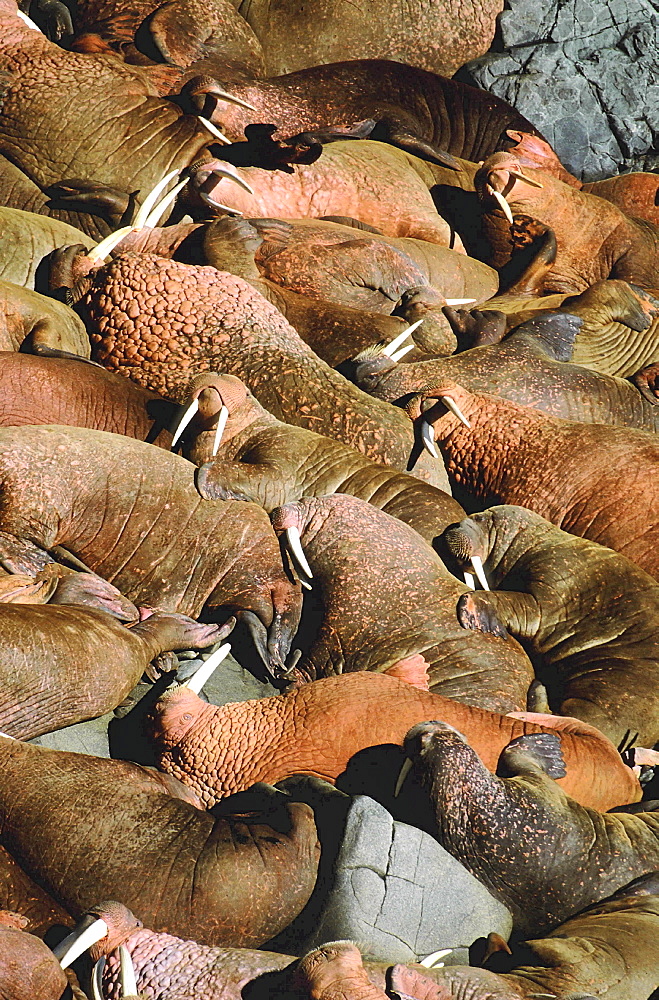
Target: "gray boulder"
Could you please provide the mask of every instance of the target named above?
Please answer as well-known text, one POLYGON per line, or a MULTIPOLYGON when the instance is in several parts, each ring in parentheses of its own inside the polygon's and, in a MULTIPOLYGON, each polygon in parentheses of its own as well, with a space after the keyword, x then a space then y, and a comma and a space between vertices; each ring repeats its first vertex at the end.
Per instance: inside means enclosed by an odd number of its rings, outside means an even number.
POLYGON ((630 170, 659 170, 659 0, 535 0, 510 0, 499 19, 500 41, 492 52, 465 65, 458 77, 508 101, 544 134, 565 166, 584 181, 592 181, 630 170))
POLYGON ((350 939, 357 943, 365 957, 387 962, 410 962, 442 949, 450 948, 454 951, 443 960, 445 964, 468 964, 468 948, 475 939, 494 931, 507 939, 512 929, 512 918, 507 908, 492 897, 486 888, 428 834, 416 828, 394 820, 386 809, 367 796, 355 796, 348 812, 343 840, 334 867, 333 882, 325 899, 320 918, 303 946, 303 951, 333 940, 350 939))

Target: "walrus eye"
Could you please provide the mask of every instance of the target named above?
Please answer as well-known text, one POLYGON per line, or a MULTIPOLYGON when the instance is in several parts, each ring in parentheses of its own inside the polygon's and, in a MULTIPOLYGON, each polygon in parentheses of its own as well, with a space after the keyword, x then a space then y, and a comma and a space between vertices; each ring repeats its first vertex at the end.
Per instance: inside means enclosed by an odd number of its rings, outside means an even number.
POLYGON ((186 713, 181 716, 181 721, 187 721, 191 720, 192 716, 188 713, 186 713))

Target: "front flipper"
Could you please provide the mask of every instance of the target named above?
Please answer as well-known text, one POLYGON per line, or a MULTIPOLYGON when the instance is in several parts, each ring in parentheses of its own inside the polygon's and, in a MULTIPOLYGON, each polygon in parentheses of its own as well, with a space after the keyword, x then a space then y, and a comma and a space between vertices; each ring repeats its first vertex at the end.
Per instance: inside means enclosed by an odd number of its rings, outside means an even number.
POLYGON ((659 405, 659 362, 655 362, 644 367, 637 372, 629 376, 629 380, 637 387, 644 398, 654 405, 659 405))
POLYGON ((501 752, 497 768, 497 775, 504 777, 533 774, 539 769, 550 778, 556 779, 565 777, 567 773, 559 736, 554 733, 537 733, 523 735, 511 741, 501 752))
POLYGON ((508 633, 499 620, 490 600, 490 594, 486 597, 478 593, 468 593, 461 596, 458 601, 457 608, 457 617, 460 624, 463 628, 480 631, 504 639, 508 639, 508 633))
POLYGON ((257 503, 267 509, 287 503, 288 497, 282 487, 283 470, 264 464, 250 464, 239 462, 223 462, 215 460, 204 463, 198 468, 195 478, 197 490, 205 500, 239 500, 257 503))
POLYGON ((500 343, 506 332, 507 318, 504 313, 494 310, 457 310, 445 305, 443 311, 452 329, 457 341, 457 353, 476 347, 500 343))
POLYGON ((48 553, 33 543, 5 532, 0 532, 0 566, 9 572, 33 577, 42 572, 47 566, 55 561, 48 553))
POLYGON ((370 135, 371 140, 386 142, 424 160, 459 171, 463 166, 448 152, 426 141, 396 122, 389 119, 380 119, 376 124, 370 135))
POLYGON ((540 627, 540 611, 536 598, 529 594, 511 591, 490 591, 485 595, 479 592, 463 595, 458 603, 458 618, 463 627, 498 633, 490 628, 484 627, 490 620, 497 625, 505 636, 506 630, 519 639, 534 639, 540 627), (484 625, 468 624, 469 620, 480 620, 484 625))

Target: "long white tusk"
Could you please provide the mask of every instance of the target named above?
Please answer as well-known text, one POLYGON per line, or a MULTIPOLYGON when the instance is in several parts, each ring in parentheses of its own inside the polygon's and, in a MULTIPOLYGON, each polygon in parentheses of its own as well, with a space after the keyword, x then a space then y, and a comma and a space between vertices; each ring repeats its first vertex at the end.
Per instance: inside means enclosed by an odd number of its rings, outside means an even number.
POLYGON ((432 457, 439 458, 435 443, 434 431, 431 424, 429 424, 427 420, 422 420, 421 427, 421 437, 424 447, 432 457))
POLYGON ((198 695, 203 687, 219 664, 224 660, 231 648, 231 644, 227 643, 221 646, 212 654, 208 658, 190 679, 182 686, 187 688, 198 695))
POLYGON ((180 192, 186 185, 189 180, 188 176, 182 180, 159 202, 148 216, 144 223, 144 228, 153 228, 157 226, 164 213, 174 201, 180 192))
POLYGON ((88 259, 92 261, 103 261, 110 253, 134 228, 133 226, 126 226, 117 230, 109 235, 89 251, 87 255, 88 259))
POLYGON ((456 298, 454 299, 446 299, 446 305, 452 307, 458 305, 474 304, 477 300, 473 298, 456 298))
POLYGON ((286 539, 290 553, 297 568, 309 579, 313 579, 313 574, 305 555, 302 547, 299 530, 294 524, 285 530, 286 539))
POLYGON ((218 97, 232 103, 258 113, 258 109, 248 102, 244 100, 234 96, 227 92, 217 89, 208 92, 213 96, 218 97))
POLYGON ((397 362, 403 358, 408 352, 412 350, 417 346, 414 344, 410 344, 391 355, 390 354, 391 361, 397 362))
POLYGON ((484 590, 489 591, 490 589, 484 570, 482 561, 480 557, 476 555, 471 557, 471 564, 477 578, 484 590))
POLYGON ((394 799, 399 796, 402 786, 413 765, 413 763, 410 758, 406 757, 402 765, 394 790, 394 799))
POLYGON ((105 956, 101 956, 96 963, 92 973, 91 982, 92 1000, 104 1000, 102 986, 102 978, 106 963, 106 959, 105 956))
POLYGON ((20 9, 16 12, 19 17, 28 27, 39 32, 43 34, 37 24, 32 20, 24 13, 20 9))
POLYGON ((234 216, 243 217, 243 212, 219 202, 204 192, 199 191, 199 195, 204 202, 214 208, 217 208, 227 212, 234 216))
POLYGON ((199 408, 198 398, 195 397, 190 403, 182 415, 177 426, 173 436, 171 448, 173 449, 184 431, 196 414, 199 408))
POLYGON ((514 221, 511 209, 504 196, 499 191, 492 189, 492 195, 497 202, 508 222, 512 225, 514 221))
POLYGON ((3 732, 0 732, 0 737, 2 737, 16 741, 16 738, 7 734, 3 732))
POLYGON ((469 421, 455 402, 450 396, 440 396, 439 398, 444 405, 468 428, 471 429, 471 425, 469 421))
POLYGON ((443 949, 430 954, 420 961, 419 964, 427 968, 439 968, 444 967, 444 963, 438 961, 441 959, 452 953, 453 949, 443 949))
POLYGON ((475 583, 475 579, 473 575, 466 571, 462 574, 464 575, 465 584, 473 590, 476 590, 475 583))
POLYGON ((158 200, 162 192, 166 187, 179 173, 179 169, 174 169, 165 175, 145 198, 136 215, 132 226, 137 229, 141 229, 145 224, 145 222, 158 200))
POLYGON ((90 947, 98 942, 108 935, 109 929, 105 921, 98 917, 92 924, 81 931, 75 930, 70 934, 52 950, 64 970, 69 966, 90 947))
POLYGON ((231 141, 210 121, 199 114, 197 118, 211 134, 227 145, 231 145, 231 141))
POLYGON ((130 953, 123 943, 119 948, 120 970, 120 998, 137 997, 137 985, 134 967, 130 953))
POLYGON ((215 167, 211 170, 210 174, 216 174, 223 178, 231 179, 253 196, 255 194, 254 190, 249 183, 240 176, 235 169, 228 169, 228 164, 227 167, 215 167))
POLYGON ((213 443, 212 456, 216 455, 220 445, 229 414, 228 408, 224 405, 222 405, 219 415, 213 443))
POLYGON ((423 321, 423 317, 407 328, 392 341, 382 350, 382 354, 389 357, 400 347, 411 333, 418 328, 423 321))
POLYGON ((530 185, 543 190, 543 184, 531 177, 525 175, 520 171, 509 169, 509 174, 517 179, 524 181, 530 185))

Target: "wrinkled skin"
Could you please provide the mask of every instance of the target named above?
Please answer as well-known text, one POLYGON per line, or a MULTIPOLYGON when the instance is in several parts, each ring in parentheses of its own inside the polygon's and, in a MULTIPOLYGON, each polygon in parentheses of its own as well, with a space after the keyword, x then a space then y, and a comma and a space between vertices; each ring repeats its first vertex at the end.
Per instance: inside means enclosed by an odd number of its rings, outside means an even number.
POLYGON ((491 258, 487 262, 499 269, 510 255, 510 227, 491 193, 493 189, 503 194, 514 215, 523 214, 552 229, 557 241, 557 257, 550 273, 545 280, 543 292, 581 292, 598 280, 616 277, 649 289, 659 285, 659 238, 654 224, 627 216, 610 202, 569 186, 542 170, 525 168, 527 175, 542 185, 541 189, 511 175, 510 170, 522 171, 519 159, 512 154, 498 153, 487 159, 474 178, 475 187, 487 209, 487 218, 494 220, 490 226, 491 258))
POLYGON ((617 745, 625 738, 626 731, 636 733, 639 745, 650 747, 658 740, 657 707, 654 699, 659 597, 657 582, 616 552, 559 530, 539 516, 523 508, 502 506, 478 513, 445 533, 444 540, 450 552, 464 562, 470 554, 480 555, 493 593, 486 596, 507 629, 526 646, 550 694, 550 702, 559 714, 578 717, 600 729, 617 745))
POLYGON ((314 635, 297 668, 310 679, 357 670, 385 671, 420 653, 428 664, 430 691, 492 711, 505 712, 522 708, 534 673, 525 655, 487 610, 487 599, 483 599, 479 615, 469 626, 464 616, 460 625, 456 607, 464 594, 468 603, 470 591, 449 573, 437 555, 411 528, 356 498, 338 495, 320 498, 307 498, 276 509, 271 515, 275 531, 280 535, 291 526, 297 527, 313 576, 313 596, 319 599, 324 612, 316 611, 314 635))
POLYGON ((175 404, 135 385, 129 380, 116 376, 102 368, 67 359, 45 358, 19 353, 0 352, 0 426, 21 426, 27 424, 62 424, 112 432, 148 442, 169 450, 172 437, 168 427, 176 412, 175 404))
POLYGON ((68 984, 67 977, 50 949, 37 937, 20 929, 3 926, 0 921, 0 1000, 33 1000, 37 997, 41 1000, 59 1000, 68 984))
POLYGON ((611 201, 615 204, 628 216, 644 219, 656 225, 659 224, 659 201, 657 196, 659 189, 657 174, 650 172, 633 172, 615 176, 583 185, 583 190, 611 201))
POLYGON ((542 313, 517 327, 500 343, 478 346, 447 358, 402 364, 393 362, 381 354, 342 364, 341 371, 361 389, 380 399, 397 404, 411 394, 431 395, 435 387, 452 378, 473 393, 487 392, 563 419, 586 423, 599 423, 636 428, 655 432, 659 431, 659 409, 643 397, 631 383, 623 379, 598 373, 564 360, 570 353, 573 339, 578 337, 583 320, 568 313, 542 313))
POLYGON ((233 816, 217 820, 183 801, 165 796, 155 788, 128 785, 124 769, 133 765, 1 740, 0 753, 5 780, 0 795, 0 825, 3 842, 22 867, 76 917, 103 897, 121 901, 150 927, 206 943, 256 947, 288 924, 306 904, 315 883, 319 851, 312 809, 303 803, 288 803, 277 812, 254 817, 233 816), (16 788, 30 789, 17 802, 16 788), (103 802, 112 802, 112 809, 98 808, 103 802), (66 823, 57 821, 65 813, 66 823))
POLYGON ((410 472, 441 488, 446 482, 443 471, 417 452, 410 458, 414 438, 404 417, 386 404, 375 403, 321 361, 301 340, 282 315, 243 280, 208 267, 193 267, 151 255, 125 254, 95 272, 93 285, 81 301, 91 324, 94 357, 109 369, 127 376, 143 387, 182 400, 191 377, 209 369, 233 374, 245 382, 263 406, 276 417, 343 441, 373 460, 410 472), (155 295, 161 308, 158 316, 146 303, 155 295), (163 328, 168 330, 169 340, 162 340, 163 328))
POLYGON ((462 508, 449 496, 413 477, 376 464, 339 442, 279 421, 260 406, 241 381, 232 376, 208 374, 193 379, 188 399, 197 398, 199 408, 196 416, 182 438, 183 450, 188 459, 199 465, 206 462, 196 475, 197 490, 207 499, 249 498, 270 512, 275 508, 301 496, 322 496, 332 493, 344 493, 361 498, 410 525, 431 544, 443 528, 463 515, 462 508), (216 457, 212 457, 219 411, 224 404, 229 414, 216 457))
POLYGON ((129 438, 80 428, 25 427, 2 429, 0 531, 45 550, 62 544, 93 571, 113 583, 132 602, 197 616, 203 608, 253 612, 268 635, 268 653, 274 668, 285 658, 298 623, 301 597, 283 571, 280 551, 266 515, 260 508, 235 501, 210 503, 199 498, 193 483, 194 467, 181 458, 129 438))
POLYGON ((46 283, 37 281, 37 274, 41 261, 50 253, 59 247, 74 244, 81 244, 88 249, 95 244, 85 234, 63 222, 30 212, 2 206, 0 210, 0 276, 3 280, 31 289, 45 291, 46 283))
POLYGON ((69 926, 73 924, 73 918, 39 886, 28 877, 4 847, 0 846, 0 905, 23 914, 29 921, 30 928, 35 934, 43 935, 50 926, 55 923, 69 926))
MULTIPOLYGON (((659 455, 655 436, 641 430, 580 424, 555 418, 487 394, 475 395, 448 381, 433 390, 433 396, 449 394, 472 424, 469 430, 439 403, 425 418, 432 422, 438 446, 444 456, 449 474, 469 493, 488 503, 523 504, 564 530, 616 550, 657 579, 659 574, 656 538, 659 524, 659 511, 653 486, 659 455)), ((407 404, 412 417, 420 413, 417 399, 407 404)))
POLYGON ((513 914, 515 933, 531 938, 544 933, 642 875, 656 870, 659 864, 659 819, 654 813, 620 814, 599 813, 572 800, 548 773, 564 773, 557 737, 553 734, 517 739, 502 750, 498 772, 507 777, 497 777, 488 771, 476 753, 456 730, 442 722, 427 722, 413 728, 405 738, 404 748, 433 804, 439 842, 471 871, 513 914))
POLYGON ((198 624, 185 616, 156 614, 128 629, 105 612, 74 606, 42 606, 9 605, 3 608, 0 623, 0 647, 2 651, 2 701, 0 705, 0 730, 19 739, 28 739, 100 715, 115 708, 132 689, 151 661, 162 652, 212 644, 226 636, 226 629, 198 624))
POLYGON ((62 350, 88 358, 90 350, 89 340, 84 325, 76 314, 67 306, 29 289, 0 280, 0 348, 4 351, 28 350, 37 354, 42 347, 62 350))
POLYGON ((469 736, 490 769, 496 769, 499 751, 513 738, 524 733, 557 730, 568 772, 563 786, 578 800, 602 810, 640 798, 640 786, 631 769, 624 765, 613 745, 596 730, 576 720, 525 714, 523 719, 502 716, 454 702, 392 677, 364 672, 313 681, 288 694, 217 707, 203 702, 186 688, 168 692, 157 702, 149 729, 158 754, 158 766, 193 787, 207 807, 220 799, 260 781, 274 783, 294 774, 310 774, 334 782, 353 755, 366 747, 401 742, 411 724, 430 718, 445 718, 469 736))

